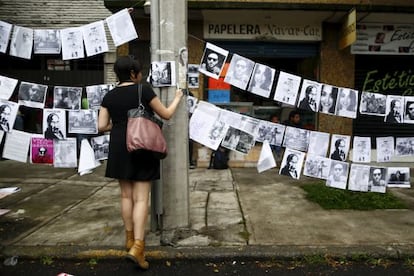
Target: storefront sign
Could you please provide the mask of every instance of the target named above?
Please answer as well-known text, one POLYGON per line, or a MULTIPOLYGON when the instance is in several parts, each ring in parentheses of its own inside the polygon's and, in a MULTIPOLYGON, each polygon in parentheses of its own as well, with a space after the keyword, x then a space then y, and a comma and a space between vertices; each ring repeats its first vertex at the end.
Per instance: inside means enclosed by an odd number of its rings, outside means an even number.
POLYGON ((228 90, 209 90, 208 93, 208 102, 213 103, 229 103, 230 101, 230 91, 228 90))
POLYGON ((347 14, 343 23, 341 31, 341 37, 339 43, 339 49, 341 50, 347 47, 356 41, 356 11, 354 8, 352 11, 347 14))
POLYGON ((371 70, 366 72, 362 88, 362 91, 379 93, 388 94, 393 94, 407 96, 414 96, 414 70, 409 69, 393 70, 386 70, 371 70))
POLYGON ((220 23, 216 22, 206 22, 204 26, 204 38, 209 39, 261 39, 265 40, 268 39, 292 41, 320 41, 322 38, 322 33, 321 26, 310 24, 290 26, 291 25, 267 24, 257 24, 235 23, 225 24, 227 23, 220 23))
POLYGON ((364 23, 360 24, 357 24, 357 39, 355 43, 351 45, 351 53, 356 54, 390 55, 414 55, 414 25, 406 24, 375 24, 364 23))

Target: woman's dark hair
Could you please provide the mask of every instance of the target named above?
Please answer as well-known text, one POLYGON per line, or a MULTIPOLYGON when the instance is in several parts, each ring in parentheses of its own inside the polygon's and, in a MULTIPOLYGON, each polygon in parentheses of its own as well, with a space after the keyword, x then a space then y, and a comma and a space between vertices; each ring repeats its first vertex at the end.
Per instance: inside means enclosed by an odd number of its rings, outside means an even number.
POLYGON ((120 56, 116 61, 114 65, 114 72, 116 73, 117 77, 120 82, 131 81, 130 76, 132 70, 136 75, 140 73, 142 69, 141 63, 133 57, 131 56, 120 56))

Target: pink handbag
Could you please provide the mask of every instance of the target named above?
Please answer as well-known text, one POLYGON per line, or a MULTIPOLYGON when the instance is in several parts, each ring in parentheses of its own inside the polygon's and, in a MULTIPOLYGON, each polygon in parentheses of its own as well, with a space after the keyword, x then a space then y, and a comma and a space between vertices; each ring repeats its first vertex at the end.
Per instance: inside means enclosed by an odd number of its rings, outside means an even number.
POLYGON ((155 157, 159 159, 164 159, 167 155, 167 144, 162 131, 162 126, 163 122, 151 114, 146 111, 144 106, 141 101, 142 91, 142 85, 139 85, 138 91, 139 95, 139 103, 138 107, 128 111, 128 117, 126 139, 127 150, 131 152, 139 150, 145 150, 152 151, 155 157))

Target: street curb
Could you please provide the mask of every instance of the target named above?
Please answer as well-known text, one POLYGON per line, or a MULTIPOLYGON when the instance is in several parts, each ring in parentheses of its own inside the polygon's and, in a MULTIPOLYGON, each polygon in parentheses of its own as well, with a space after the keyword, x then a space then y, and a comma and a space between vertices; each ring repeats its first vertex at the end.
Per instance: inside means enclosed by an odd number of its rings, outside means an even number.
MULTIPOLYGON (((311 256, 324 256, 332 258, 344 258, 348 259, 361 258, 373 258, 402 259, 414 257, 414 244, 399 244, 397 245, 376 245, 338 246, 334 245, 330 246, 308 246, 276 245, 253 246, 249 245, 245 246, 229 247, 169 247, 165 246, 147 247, 146 254, 148 260, 188 260, 207 259, 211 260, 224 259, 271 259, 288 260, 304 258, 311 256)), ((2 249, 0 257, 5 258, 12 256, 17 256, 24 259, 34 259, 41 258, 46 256, 61 259, 117 259, 126 256, 126 251, 120 248, 94 248, 79 246, 68 246, 15 246, 2 249)))

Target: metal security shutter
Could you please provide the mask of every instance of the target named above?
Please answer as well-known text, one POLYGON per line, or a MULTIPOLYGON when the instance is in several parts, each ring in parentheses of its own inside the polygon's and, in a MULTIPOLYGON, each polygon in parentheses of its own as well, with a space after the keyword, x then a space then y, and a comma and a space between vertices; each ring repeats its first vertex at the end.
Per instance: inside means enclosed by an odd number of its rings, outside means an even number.
POLYGON ((239 41, 209 41, 212 43, 222 48, 227 50, 231 53, 236 53, 243 56, 248 57, 276 58, 305 58, 314 57, 319 55, 319 43, 277 43, 273 42, 239 41))
MULTIPOLYGON (((377 55, 373 56, 363 55, 356 55, 355 86, 357 90, 362 91, 366 80, 367 75, 370 71, 373 80, 376 80, 387 73, 391 76, 400 74, 403 70, 408 74, 414 74, 414 56, 381 56, 377 55)), ((414 125, 410 124, 392 124, 384 122, 384 117, 364 115, 358 114, 357 118, 353 122, 353 134, 359 136, 371 136, 373 145, 375 145, 375 138, 378 137, 390 136, 399 137, 414 137, 414 125)), ((381 93, 389 95, 402 95, 406 89, 410 89, 406 87, 405 89, 395 88, 393 90, 379 91, 375 93, 381 93)), ((373 81, 364 89, 370 92, 375 92, 371 91, 373 81)), ((410 87, 413 92, 414 92, 414 87, 410 87)))

